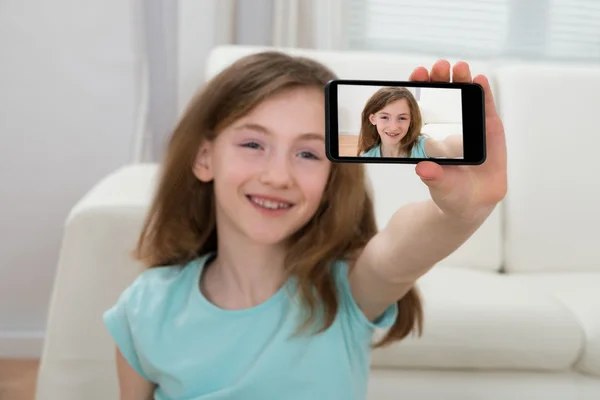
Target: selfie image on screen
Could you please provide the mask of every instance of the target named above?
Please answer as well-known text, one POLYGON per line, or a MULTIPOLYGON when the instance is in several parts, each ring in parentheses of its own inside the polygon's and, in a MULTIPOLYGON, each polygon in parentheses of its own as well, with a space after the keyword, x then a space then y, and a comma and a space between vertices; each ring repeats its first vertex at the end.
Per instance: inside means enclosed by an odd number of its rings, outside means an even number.
POLYGON ((461 89, 459 88, 404 87, 360 85, 338 85, 338 123, 339 157, 395 158, 438 158, 459 159, 464 158, 461 89))

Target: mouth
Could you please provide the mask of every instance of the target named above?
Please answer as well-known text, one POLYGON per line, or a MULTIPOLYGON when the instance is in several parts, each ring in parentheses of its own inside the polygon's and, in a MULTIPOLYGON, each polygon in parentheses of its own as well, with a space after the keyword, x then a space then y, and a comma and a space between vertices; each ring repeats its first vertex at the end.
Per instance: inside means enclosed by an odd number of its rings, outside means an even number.
POLYGON ((386 135, 392 138, 396 138, 401 135, 399 134, 401 133, 395 133, 385 132, 386 135))
POLYGON ((246 195, 249 201, 258 207, 266 210, 275 211, 279 211, 288 210, 295 205, 282 199, 253 195, 246 195))

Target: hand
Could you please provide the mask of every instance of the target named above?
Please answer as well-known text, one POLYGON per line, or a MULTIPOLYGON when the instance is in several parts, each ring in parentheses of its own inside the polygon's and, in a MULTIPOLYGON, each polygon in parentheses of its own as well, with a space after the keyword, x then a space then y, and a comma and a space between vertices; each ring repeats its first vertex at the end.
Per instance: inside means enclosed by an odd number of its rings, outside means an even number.
MULTIPOLYGON (((482 86, 484 90, 485 102, 485 116, 487 157, 483 164, 475 166, 443 166, 431 161, 420 162, 416 167, 416 172, 423 182, 428 186, 432 199, 445 214, 463 219, 474 219, 485 218, 504 197, 507 190, 507 163, 505 135, 502 122, 497 112, 488 80, 485 76, 479 75, 472 79, 468 64, 464 62, 457 62, 452 69, 452 77, 454 82, 473 82, 482 86)), ((450 63, 445 60, 439 60, 433 66, 430 74, 425 67, 419 67, 414 70, 409 79, 413 81, 429 81, 450 82, 450 63)))

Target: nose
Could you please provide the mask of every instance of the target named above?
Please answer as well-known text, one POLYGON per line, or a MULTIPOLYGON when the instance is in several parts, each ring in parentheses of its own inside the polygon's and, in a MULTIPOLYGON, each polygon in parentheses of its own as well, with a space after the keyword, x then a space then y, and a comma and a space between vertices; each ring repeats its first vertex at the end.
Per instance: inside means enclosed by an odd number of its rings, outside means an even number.
POLYGON ((279 188, 287 188, 292 185, 293 179, 290 162, 283 154, 278 154, 280 155, 273 154, 265 164, 262 172, 260 181, 264 184, 279 188))

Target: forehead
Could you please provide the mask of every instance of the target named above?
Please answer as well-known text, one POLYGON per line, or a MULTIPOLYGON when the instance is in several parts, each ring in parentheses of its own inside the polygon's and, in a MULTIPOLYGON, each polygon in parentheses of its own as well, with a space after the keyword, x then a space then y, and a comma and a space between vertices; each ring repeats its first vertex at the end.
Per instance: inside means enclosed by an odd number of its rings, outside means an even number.
POLYGON ((409 105, 407 99, 402 99, 396 100, 389 103, 383 108, 379 111, 382 112, 386 112, 391 114, 395 114, 408 113, 410 110, 409 105))
POLYGON ((249 113, 238 121, 236 125, 248 123, 255 123, 265 127, 270 131, 279 135, 295 135, 310 132, 317 133, 325 135, 325 125, 324 94, 316 88, 293 88, 273 95, 265 100, 249 113))

